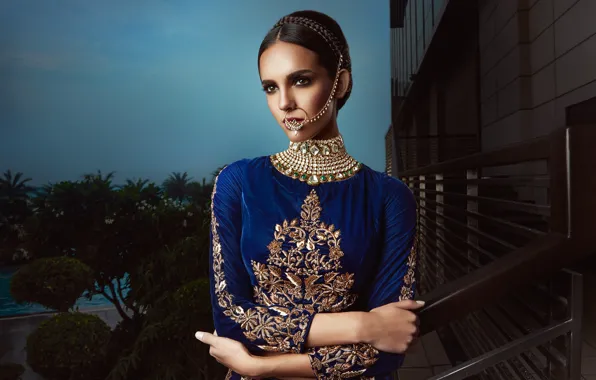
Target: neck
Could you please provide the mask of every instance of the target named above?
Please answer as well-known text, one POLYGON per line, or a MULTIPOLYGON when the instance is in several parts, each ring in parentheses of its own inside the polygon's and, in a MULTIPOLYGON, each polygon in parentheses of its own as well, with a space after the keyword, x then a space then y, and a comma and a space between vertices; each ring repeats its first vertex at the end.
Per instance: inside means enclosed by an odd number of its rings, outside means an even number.
POLYGON ((340 135, 339 130, 337 124, 335 120, 333 120, 329 125, 324 128, 316 135, 311 139, 314 140, 326 140, 334 138, 340 135))
POLYGON ((278 171, 286 175, 302 181, 306 182, 310 185, 316 185, 326 182, 333 182, 346 179, 356 174, 361 168, 361 164, 354 159, 346 152, 343 139, 338 132, 335 137, 323 138, 327 136, 332 136, 332 134, 320 134, 315 138, 301 142, 291 142, 288 149, 271 157, 271 161, 278 171))

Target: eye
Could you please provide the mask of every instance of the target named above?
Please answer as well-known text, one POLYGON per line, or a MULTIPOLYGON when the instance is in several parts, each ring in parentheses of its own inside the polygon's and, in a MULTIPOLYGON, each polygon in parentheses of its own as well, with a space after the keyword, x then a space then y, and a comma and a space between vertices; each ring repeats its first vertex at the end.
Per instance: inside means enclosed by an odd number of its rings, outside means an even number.
POLYGON ((295 84, 301 86, 305 86, 309 84, 311 82, 309 78, 303 77, 301 77, 296 79, 295 84))
POLYGON ((275 86, 273 85, 265 85, 267 86, 263 86, 263 91, 268 94, 273 93, 271 92, 275 91, 275 86))

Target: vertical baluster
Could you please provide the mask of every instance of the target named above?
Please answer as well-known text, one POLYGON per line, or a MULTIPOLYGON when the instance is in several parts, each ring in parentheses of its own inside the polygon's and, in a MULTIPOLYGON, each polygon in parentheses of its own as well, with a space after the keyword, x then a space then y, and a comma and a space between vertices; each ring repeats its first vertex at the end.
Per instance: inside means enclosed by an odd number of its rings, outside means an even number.
POLYGON ((440 262, 445 260, 442 254, 444 250, 444 243, 445 235, 442 228, 444 225, 444 217, 443 219, 444 212, 443 207, 444 197, 442 193, 444 191, 443 182, 443 174, 435 174, 436 183, 435 188, 437 192, 436 197, 436 225, 437 223, 436 232, 436 244, 437 248, 436 253, 436 273, 437 277, 436 280, 438 285, 445 283, 444 269, 440 262))
MULTIPOLYGON (((467 187, 467 196, 478 196, 478 183, 471 183, 478 179, 478 172, 474 169, 470 169, 466 171, 466 179, 468 180, 467 187)), ((467 256, 469 261, 468 268, 468 272, 471 272, 480 266, 478 253, 468 245, 467 256)), ((469 245, 478 246, 478 237, 468 229, 467 234, 467 241, 469 245)), ((467 201, 467 211, 478 213, 478 201, 469 199, 467 201)), ((467 217, 467 224, 468 228, 473 228, 478 229, 478 219, 468 214, 467 217)))
MULTIPOLYGON (((419 182, 420 194, 418 211, 420 216, 423 216, 418 218, 419 224, 417 234, 419 240, 417 249, 420 256, 418 262, 422 264, 420 269, 420 273, 424 273, 424 264, 428 257, 429 253, 426 248, 428 243, 426 235, 427 227, 427 221, 425 217, 427 213, 425 209, 426 205, 426 193, 425 191, 426 187, 425 176, 420 174, 419 178, 419 182)), ((426 290, 431 290, 429 284, 425 284, 426 290)))
POLYGON ((582 345, 582 337, 581 333, 582 329, 583 303, 583 278, 582 274, 576 272, 572 272, 571 277, 569 314, 572 321, 571 331, 569 335, 568 362, 568 380, 581 380, 582 345))

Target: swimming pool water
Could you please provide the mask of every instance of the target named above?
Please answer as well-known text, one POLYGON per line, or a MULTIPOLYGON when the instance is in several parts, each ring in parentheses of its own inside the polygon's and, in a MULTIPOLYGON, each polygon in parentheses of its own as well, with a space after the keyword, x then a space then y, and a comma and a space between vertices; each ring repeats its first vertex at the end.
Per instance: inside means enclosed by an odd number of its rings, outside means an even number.
MULTIPOLYGON (((54 311, 37 304, 17 304, 11 296, 10 291, 10 280, 18 268, 0 268, 0 317, 6 317, 54 311)), ((113 306, 106 298, 101 295, 94 295, 91 300, 82 297, 75 303, 80 309, 113 306)))

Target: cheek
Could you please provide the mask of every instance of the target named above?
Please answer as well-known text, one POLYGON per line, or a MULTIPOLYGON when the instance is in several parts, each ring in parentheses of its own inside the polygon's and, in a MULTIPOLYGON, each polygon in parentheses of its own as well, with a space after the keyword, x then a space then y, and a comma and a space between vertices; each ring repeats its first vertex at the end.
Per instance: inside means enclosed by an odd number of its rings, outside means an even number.
POLYGON ((271 113, 275 116, 279 112, 279 108, 277 105, 277 103, 274 96, 268 96, 266 97, 268 106, 271 113))
POLYGON ((317 86, 316 88, 308 89, 311 91, 305 91, 303 95, 301 100, 302 108, 307 109, 311 115, 320 111, 325 104, 329 96, 329 93, 326 88, 317 86))

